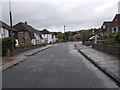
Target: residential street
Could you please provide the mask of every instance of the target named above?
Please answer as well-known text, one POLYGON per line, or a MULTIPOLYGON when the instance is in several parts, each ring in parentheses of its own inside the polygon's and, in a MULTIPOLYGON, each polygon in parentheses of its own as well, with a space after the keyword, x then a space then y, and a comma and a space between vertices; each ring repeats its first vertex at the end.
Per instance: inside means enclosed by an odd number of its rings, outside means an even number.
POLYGON ((49 49, 43 51, 36 54, 32 56, 29 56, 29 58, 23 62, 10 68, 9 68, 2 73, 3 80, 2 85, 3 83, 3 88, 118 88, 118 86, 107 76, 96 67, 89 61, 77 51, 74 47, 75 42, 69 42, 67 43, 62 43, 49 48, 49 49))

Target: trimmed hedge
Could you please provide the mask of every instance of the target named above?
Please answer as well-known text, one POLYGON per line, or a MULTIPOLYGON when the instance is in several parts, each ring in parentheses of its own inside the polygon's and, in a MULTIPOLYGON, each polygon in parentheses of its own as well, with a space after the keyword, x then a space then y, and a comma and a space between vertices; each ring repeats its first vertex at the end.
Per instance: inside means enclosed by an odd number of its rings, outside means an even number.
POLYGON ((21 45, 22 46, 28 46, 35 45, 33 43, 29 42, 21 45))

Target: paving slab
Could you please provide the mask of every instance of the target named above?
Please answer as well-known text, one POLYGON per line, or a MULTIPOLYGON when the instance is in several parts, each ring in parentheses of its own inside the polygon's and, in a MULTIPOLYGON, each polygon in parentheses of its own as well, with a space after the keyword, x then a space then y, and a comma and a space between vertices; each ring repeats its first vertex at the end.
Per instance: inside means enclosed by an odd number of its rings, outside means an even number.
POLYGON ((100 67, 107 72, 109 72, 110 75, 113 76, 117 77, 117 79, 120 79, 118 73, 120 73, 119 69, 118 68, 119 62, 118 64, 119 58, 118 57, 110 54, 104 53, 106 52, 99 51, 95 49, 94 50, 91 46, 87 46, 83 45, 80 41, 79 43, 76 43, 76 48, 91 60, 93 61, 91 62, 94 62, 100 67))

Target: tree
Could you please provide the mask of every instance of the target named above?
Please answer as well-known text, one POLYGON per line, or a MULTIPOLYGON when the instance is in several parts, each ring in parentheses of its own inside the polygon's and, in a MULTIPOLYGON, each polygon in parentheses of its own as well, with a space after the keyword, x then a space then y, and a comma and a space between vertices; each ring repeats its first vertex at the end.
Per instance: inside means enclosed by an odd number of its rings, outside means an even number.
POLYGON ((81 37, 81 41, 84 41, 82 42, 87 41, 88 41, 90 37, 89 31, 87 30, 82 30, 80 33, 81 37))

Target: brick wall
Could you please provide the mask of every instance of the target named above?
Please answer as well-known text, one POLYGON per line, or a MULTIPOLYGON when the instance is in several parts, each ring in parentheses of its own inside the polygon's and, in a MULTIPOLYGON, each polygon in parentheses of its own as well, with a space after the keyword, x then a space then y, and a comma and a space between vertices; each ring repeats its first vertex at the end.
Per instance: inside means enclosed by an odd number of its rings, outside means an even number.
POLYGON ((38 48, 46 45, 44 44, 40 44, 38 45, 34 45, 28 46, 16 47, 14 51, 14 55, 19 53, 33 49, 38 48))
POLYGON ((120 55, 120 46, 111 46, 99 44, 92 44, 92 47, 98 50, 110 53, 117 55, 120 55))
POLYGON ((23 43, 21 42, 28 43, 26 42, 31 42, 31 40, 30 35, 28 31, 23 31, 25 32, 18 32, 18 42, 19 40, 18 44, 21 45, 23 43))

